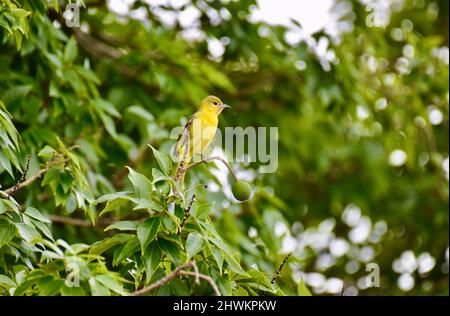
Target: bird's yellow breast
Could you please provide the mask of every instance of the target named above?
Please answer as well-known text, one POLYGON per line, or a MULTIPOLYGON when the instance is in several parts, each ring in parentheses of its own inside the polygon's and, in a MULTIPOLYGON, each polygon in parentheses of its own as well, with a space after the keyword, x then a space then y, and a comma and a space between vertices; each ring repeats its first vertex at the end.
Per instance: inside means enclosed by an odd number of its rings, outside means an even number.
POLYGON ((200 111, 196 113, 196 114, 192 124, 191 131, 190 130, 192 139, 191 144, 191 150, 192 156, 202 153, 207 149, 213 140, 215 136, 217 129, 218 123, 218 119, 217 115, 208 111, 200 111))

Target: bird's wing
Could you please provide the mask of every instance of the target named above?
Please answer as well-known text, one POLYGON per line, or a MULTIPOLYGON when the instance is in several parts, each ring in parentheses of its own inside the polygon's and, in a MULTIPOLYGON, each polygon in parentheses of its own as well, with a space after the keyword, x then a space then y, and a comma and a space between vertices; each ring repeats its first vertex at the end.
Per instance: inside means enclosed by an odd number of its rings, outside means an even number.
POLYGON ((192 123, 195 118, 196 114, 193 114, 186 123, 183 129, 179 135, 176 144, 174 148, 173 156, 181 160, 183 156, 188 154, 190 142, 191 129, 192 123))

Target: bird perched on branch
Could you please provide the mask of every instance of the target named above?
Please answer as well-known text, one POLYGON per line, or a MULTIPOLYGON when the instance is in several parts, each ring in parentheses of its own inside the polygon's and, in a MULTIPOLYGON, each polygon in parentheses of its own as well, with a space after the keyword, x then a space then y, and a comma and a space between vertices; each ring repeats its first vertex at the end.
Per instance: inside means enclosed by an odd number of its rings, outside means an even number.
POLYGON ((209 96, 201 101, 198 111, 192 115, 185 125, 179 136, 175 148, 174 156, 178 159, 178 164, 175 170, 175 178, 178 183, 183 184, 186 168, 193 157, 198 154, 202 155, 210 145, 214 138, 217 130, 218 122, 218 117, 223 110, 224 109, 230 107, 222 102, 217 96, 209 96))

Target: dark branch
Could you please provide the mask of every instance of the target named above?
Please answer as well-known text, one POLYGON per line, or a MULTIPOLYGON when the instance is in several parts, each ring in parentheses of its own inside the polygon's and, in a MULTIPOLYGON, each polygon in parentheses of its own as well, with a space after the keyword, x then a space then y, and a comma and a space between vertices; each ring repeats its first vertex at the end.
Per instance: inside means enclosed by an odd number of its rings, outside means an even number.
POLYGON ((190 211, 191 209, 196 196, 195 193, 194 193, 192 197, 186 210, 185 211, 183 219, 179 227, 178 228, 178 234, 180 234, 186 222, 190 215, 190 211))
POLYGON ((293 253, 289 253, 284 259, 283 261, 277 270, 277 271, 273 277, 271 281, 271 284, 273 284, 275 283, 278 276, 280 275, 283 268, 287 261, 291 255, 293 253))

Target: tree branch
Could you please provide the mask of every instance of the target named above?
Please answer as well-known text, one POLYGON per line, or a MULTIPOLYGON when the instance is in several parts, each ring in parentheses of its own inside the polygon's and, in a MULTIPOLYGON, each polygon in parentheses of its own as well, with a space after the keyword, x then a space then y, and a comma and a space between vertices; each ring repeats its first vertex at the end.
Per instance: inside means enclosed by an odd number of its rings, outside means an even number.
POLYGON ((210 284, 214 291, 216 295, 221 296, 220 292, 217 286, 212 278, 206 275, 198 273, 198 269, 196 269, 195 262, 191 261, 178 267, 166 276, 147 287, 141 289, 134 292, 130 293, 131 296, 138 296, 142 295, 159 288, 163 286, 179 276, 193 276, 197 279, 202 279, 206 281, 210 284), (190 266, 194 268, 196 272, 185 271, 185 269, 190 268, 190 266))
POLYGON ((52 160, 47 163, 43 169, 41 169, 35 174, 29 178, 24 181, 20 181, 20 179, 14 186, 3 191, 8 197, 12 195, 16 192, 22 188, 31 184, 35 181, 40 178, 53 166, 58 164, 67 162, 68 158, 62 159, 64 160, 54 159, 57 157, 61 157, 60 155, 56 155, 52 160))
POLYGON ((190 211, 191 209, 196 196, 195 193, 194 193, 185 212, 181 223, 178 228, 178 234, 180 234, 186 222, 190 215, 190 211))
POLYGON ((236 175, 227 161, 225 161, 222 157, 216 156, 211 156, 213 157, 206 158, 198 162, 193 163, 189 165, 185 168, 185 171, 189 170, 189 169, 194 167, 202 163, 208 163, 212 161, 213 160, 218 160, 222 162, 228 169, 233 177, 236 181, 238 180, 236 175))
POLYGON ((101 41, 97 40, 89 35, 81 31, 76 28, 73 28, 72 31, 76 38, 78 43, 87 51, 92 55, 98 57, 107 57, 113 59, 117 59, 125 55, 121 51, 101 41))
POLYGON ((25 182, 27 174, 28 174, 30 166, 31 157, 30 154, 27 158, 26 165, 25 169, 20 178, 18 182, 11 188, 6 190, 6 193, 10 196, 14 195, 14 194, 19 188, 21 183, 25 182))
POLYGON ((187 268, 192 267, 193 263, 192 261, 191 261, 176 268, 176 269, 166 276, 147 287, 145 287, 130 294, 132 296, 139 296, 159 288, 168 283, 172 280, 179 276, 181 271, 187 268))
MULTIPOLYGON (((99 227, 101 228, 106 227, 118 221, 112 218, 98 218, 93 225, 90 219, 75 218, 64 216, 52 214, 53 215, 49 215, 49 219, 54 223, 59 224, 64 224, 83 227, 99 227)), ((139 222, 143 222, 147 217, 143 218, 135 217, 124 217, 119 220, 133 220, 139 222)))
POLYGON ((216 296, 221 296, 221 294, 218 288, 218 287, 214 281, 211 277, 203 274, 187 271, 181 271, 180 274, 186 276, 193 276, 197 278, 201 279, 209 283, 211 287, 214 291, 216 296))
POLYGON ((284 259, 283 261, 277 270, 277 271, 273 277, 271 281, 271 284, 274 284, 277 278, 280 274, 284 266, 291 255, 293 253, 289 253, 284 259))
MULTIPOLYGON (((63 163, 65 164, 69 159, 64 157, 64 155, 60 153, 55 153, 50 161, 46 163, 45 167, 41 169, 35 174, 29 178, 25 180, 25 178, 29 170, 31 157, 29 156, 26 163, 26 168, 24 172, 19 180, 14 186, 9 188, 5 190, 0 190, 0 195, 6 198, 9 198, 15 193, 22 188, 27 186, 31 184, 35 181, 43 176, 52 166, 63 163)), ((78 145, 74 145, 66 149, 69 151, 79 147, 78 145)))
POLYGON ((73 218, 57 215, 50 215, 49 217, 52 222, 55 223, 67 224, 75 226, 87 227, 91 227, 93 226, 91 221, 86 219, 73 218))

